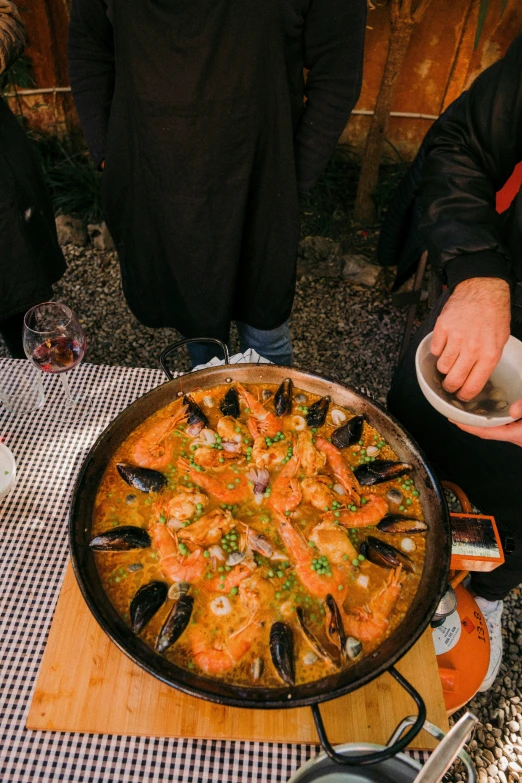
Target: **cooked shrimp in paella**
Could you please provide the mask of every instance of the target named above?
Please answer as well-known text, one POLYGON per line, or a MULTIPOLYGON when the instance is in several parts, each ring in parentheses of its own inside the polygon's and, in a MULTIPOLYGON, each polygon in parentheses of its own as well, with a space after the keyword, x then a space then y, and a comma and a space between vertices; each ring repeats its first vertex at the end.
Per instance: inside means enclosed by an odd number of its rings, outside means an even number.
POLYGON ((227 383, 183 395, 142 423, 115 452, 97 491, 91 546, 103 586, 122 619, 159 655, 202 676, 251 687, 287 687, 315 681, 356 663, 374 651, 402 622, 417 590, 424 564, 426 532, 420 495, 411 466, 401 461, 370 421, 330 399, 295 388, 287 378, 280 385, 227 383))

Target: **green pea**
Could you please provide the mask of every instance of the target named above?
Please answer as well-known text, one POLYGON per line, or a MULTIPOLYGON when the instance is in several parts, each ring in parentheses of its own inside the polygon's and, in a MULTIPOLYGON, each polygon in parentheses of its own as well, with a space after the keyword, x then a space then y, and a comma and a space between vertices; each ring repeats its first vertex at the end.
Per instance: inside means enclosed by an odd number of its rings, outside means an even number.
POLYGON ((352 565, 354 566, 358 566, 359 564, 359 560, 357 559, 353 559, 352 561, 352 565))
POLYGON ((412 494, 414 497, 418 497, 419 496, 419 492, 417 490, 413 490, 412 494))
POLYGON ((238 587, 236 586, 234 587, 232 587, 230 591, 230 594, 234 596, 238 594, 238 587))
POLYGON ((405 506, 404 505, 400 505, 402 506, 399 506, 399 511, 403 511, 405 510, 405 506))
POLYGON ((361 563, 362 562, 366 559, 364 555, 360 554, 358 555, 358 559, 361 563))
POLYGON ((233 483, 230 483, 226 486, 228 486, 228 489, 232 490, 233 488, 234 490, 235 486, 233 483))
POLYGON ((412 501, 409 497, 408 499, 407 497, 406 502, 407 505, 411 505, 412 503, 412 501))

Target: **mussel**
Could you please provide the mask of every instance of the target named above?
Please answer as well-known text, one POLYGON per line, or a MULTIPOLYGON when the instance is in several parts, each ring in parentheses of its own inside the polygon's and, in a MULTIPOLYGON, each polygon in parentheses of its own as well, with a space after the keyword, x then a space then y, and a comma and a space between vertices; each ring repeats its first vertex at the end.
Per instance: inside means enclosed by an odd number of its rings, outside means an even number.
POLYGON ((291 413, 293 396, 293 389, 294 385, 292 379, 288 378, 281 383, 274 396, 274 404, 275 412, 278 417, 291 413))
POLYGON ((355 469, 354 474, 361 486, 370 486, 388 481, 394 479, 403 475, 414 468, 411 464, 387 460, 376 460, 373 462, 366 463, 355 469))
POLYGON ((124 551, 147 548, 151 545, 151 540, 149 535, 146 530, 140 527, 132 526, 123 526, 113 528, 100 534, 91 540, 89 544, 90 548, 95 551, 124 551))
POLYGON ((308 408, 308 412, 306 415, 306 421, 309 427, 319 427, 323 425, 326 419, 331 398, 329 396, 325 396, 314 403, 308 408))
POLYGON ((224 416, 231 416, 235 418, 238 418, 240 414, 240 405, 238 392, 235 387, 230 387, 226 393, 220 404, 220 410, 224 416))
POLYGON ((414 573, 415 571, 413 563, 407 555, 385 542, 372 536, 368 536, 366 540, 360 545, 360 553, 366 557, 371 562, 384 568, 390 569, 394 569, 401 566, 409 573, 414 573))
POLYGON ((351 660, 355 660, 362 652, 362 646, 361 642, 353 637, 347 637, 345 648, 348 656, 351 660))
POLYGON ((183 403, 185 407, 185 412, 188 416, 188 425, 186 432, 191 437, 196 437, 203 428, 207 428, 209 424, 209 420, 199 406, 190 396, 185 394, 183 398, 183 403))
POLYGON ((270 633, 270 651, 273 664, 278 674, 287 685, 295 685, 295 670, 294 647, 293 633, 289 625, 281 621, 277 621, 272 625, 270 633))
POLYGON ((364 422, 364 416, 361 415, 352 417, 349 421, 334 431, 331 436, 332 442, 339 449, 345 448, 355 443, 361 439, 364 422))
POLYGON ((329 616, 327 624, 327 633, 329 638, 332 642, 339 650, 342 662, 346 663, 347 658, 346 641, 346 634, 339 609, 335 600, 331 594, 327 594, 326 599, 326 605, 329 612, 329 616))
POLYGON ((194 600, 192 596, 185 594, 180 597, 173 607, 161 629, 156 641, 155 648, 157 652, 162 653, 178 640, 189 623, 193 608, 194 600))
POLYGON ((302 607, 298 605, 296 612, 299 624, 303 632, 315 653, 320 657, 326 660, 333 662, 332 656, 327 652, 320 642, 305 624, 304 611, 302 607))
POLYGON ((420 520, 399 515, 390 514, 386 516, 378 523, 377 528, 381 531, 387 533, 399 533, 408 534, 425 532, 427 529, 427 524, 420 520))
POLYGON ((168 587, 164 582, 154 581, 139 588, 131 602, 130 607, 130 616, 132 629, 135 634, 139 634, 144 627, 152 618, 164 603, 167 597, 168 587))
POLYGON ((150 469, 129 465, 122 463, 118 463, 116 467, 122 479, 129 485, 134 488, 146 493, 155 492, 159 492, 167 485, 167 480, 165 476, 157 471, 150 469))

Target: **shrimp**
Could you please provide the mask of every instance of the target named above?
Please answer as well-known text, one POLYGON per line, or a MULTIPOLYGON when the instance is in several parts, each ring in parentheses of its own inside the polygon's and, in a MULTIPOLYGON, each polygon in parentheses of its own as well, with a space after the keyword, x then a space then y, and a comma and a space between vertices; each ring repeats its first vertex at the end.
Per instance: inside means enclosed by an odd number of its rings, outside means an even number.
POLYGON ((323 521, 333 522, 337 521, 346 528, 352 528, 365 527, 375 525, 388 513, 388 502, 383 496, 372 494, 366 498, 366 503, 362 505, 355 511, 351 511, 348 509, 341 509, 337 512, 337 516, 332 512, 325 513, 322 517, 323 521))
POLYGON ((241 457, 239 453, 226 450, 218 450, 209 446, 201 446, 194 451, 194 462, 198 465, 204 467, 210 467, 217 468, 222 467, 225 461, 235 460, 241 457))
POLYGON ((350 467, 346 462, 343 457, 340 450, 327 440, 321 437, 316 437, 316 446, 326 457, 330 467, 339 482, 356 505, 360 505, 360 500, 361 488, 350 467))
POLYGON ((267 411, 265 407, 259 402, 251 392, 246 389, 238 382, 236 386, 241 398, 252 414, 247 423, 248 429, 254 439, 260 435, 271 438, 275 436, 280 429, 280 423, 274 413, 267 411))
POLYGON ((235 418, 231 416, 224 416, 219 419, 217 426, 217 432, 222 440, 231 446, 234 445, 237 449, 238 452, 243 451, 245 445, 245 438, 248 438, 248 430, 235 418))
POLYGON ((204 548, 216 544, 221 540, 222 536, 231 530, 235 525, 235 521, 229 510, 216 509, 188 526, 179 530, 178 535, 179 539, 204 548))
POLYGON ((302 492, 299 482, 295 476, 299 469, 300 461, 299 453, 295 453, 283 467, 274 481, 270 497, 268 503, 271 508, 279 512, 291 511, 299 505, 302 499, 302 492))
POLYGON ((327 556, 329 561, 338 565, 347 565, 357 558, 357 552, 344 531, 337 525, 332 522, 328 521, 323 517, 323 521, 314 527, 309 536, 309 540, 313 542, 319 551, 327 556))
POLYGON ((288 457, 289 448, 293 449, 293 443, 288 440, 281 440, 270 445, 267 444, 265 436, 259 436, 255 438, 252 453, 252 458, 255 464, 259 468, 269 468, 281 464, 284 459, 288 457))
POLYGON ((161 470, 167 468, 171 461, 173 456, 173 444, 168 443, 169 437, 179 423, 187 418, 183 408, 174 415, 170 417, 162 419, 154 425, 140 438, 135 442, 132 453, 134 461, 139 467, 150 468, 156 470, 161 470))
POLYGON ((258 568, 251 551, 248 557, 232 568, 226 576, 222 575, 217 575, 208 585, 209 589, 218 590, 228 594, 232 588, 237 587, 254 572, 258 568))
POLYGON ((228 469, 225 471, 221 472, 219 476, 206 472, 201 472, 195 468, 191 467, 190 463, 184 458, 178 458, 178 464, 179 468, 186 471, 193 482, 204 489, 220 501, 227 504, 239 504, 244 502, 248 499, 252 492, 247 480, 244 476, 240 476, 228 469))
POLYGON ((191 640, 192 656, 199 667, 209 674, 217 674, 228 671, 236 666, 239 662, 250 649, 259 629, 250 626, 241 629, 241 633, 231 634, 220 633, 219 635, 211 636, 208 631, 197 625, 191 629, 191 640))
POLYGON ((319 476, 316 478, 306 478, 301 481, 301 486, 304 500, 309 503, 318 510, 323 511, 327 508, 331 508, 334 500, 340 497, 328 487, 331 486, 331 478, 324 476, 319 476))
POLYGON ((389 626, 389 617, 397 602, 401 587, 401 575, 402 567, 400 566, 390 573, 386 585, 372 596, 368 606, 356 608, 352 614, 344 614, 344 624, 348 634, 363 642, 375 641, 385 634, 389 626))
POLYGON ((175 538, 171 534, 166 526, 162 524, 154 524, 151 531, 160 559, 161 567, 167 578, 175 582, 186 582, 190 584, 194 584, 203 578, 206 568, 206 562, 201 549, 196 549, 186 557, 178 549, 175 538))
POLYGON ((300 456, 301 465, 307 477, 308 476, 316 476, 321 469, 324 468, 326 461, 326 456, 315 448, 311 432, 308 430, 299 433, 297 446, 300 456))
POLYGON ((197 510, 198 506, 202 509, 208 504, 208 497, 194 488, 179 486, 175 493, 165 497, 161 497, 156 503, 154 509, 157 517, 163 516, 167 519, 167 523, 171 520, 183 521, 191 519, 197 510))
POLYGON ((330 593, 335 595, 341 604, 345 597, 347 589, 345 585, 346 577, 338 567, 334 564, 330 566, 331 575, 317 573, 312 567, 314 559, 318 558, 318 550, 309 546, 304 540, 300 533, 296 530, 285 515, 275 510, 275 516, 278 522, 280 534, 295 565, 295 572, 300 580, 309 592, 316 597, 324 598, 330 593))

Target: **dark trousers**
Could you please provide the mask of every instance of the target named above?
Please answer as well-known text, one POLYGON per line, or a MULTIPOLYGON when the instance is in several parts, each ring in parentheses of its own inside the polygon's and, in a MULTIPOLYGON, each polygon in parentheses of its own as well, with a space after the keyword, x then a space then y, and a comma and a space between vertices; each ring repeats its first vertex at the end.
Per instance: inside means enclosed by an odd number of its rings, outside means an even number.
POLYGON ((21 312, 0 321, 0 334, 4 341, 10 353, 13 358, 27 358, 23 348, 23 329, 25 312, 21 312))
MULTIPOLYGON (((441 479, 450 480, 461 486, 475 506, 484 513, 495 517, 500 533, 513 539, 515 546, 514 552, 505 553, 505 564, 489 573, 474 572, 472 576, 472 588, 478 595, 490 600, 502 599, 515 587, 522 582, 522 448, 508 443, 480 439, 462 431, 435 410, 427 401, 418 385, 415 369, 415 352, 422 338, 433 330, 435 322, 449 296, 446 291, 433 309, 409 347, 408 352, 396 370, 388 397, 388 408, 419 443, 441 479)), ((515 333, 516 338, 522 339, 522 334, 515 333)))

